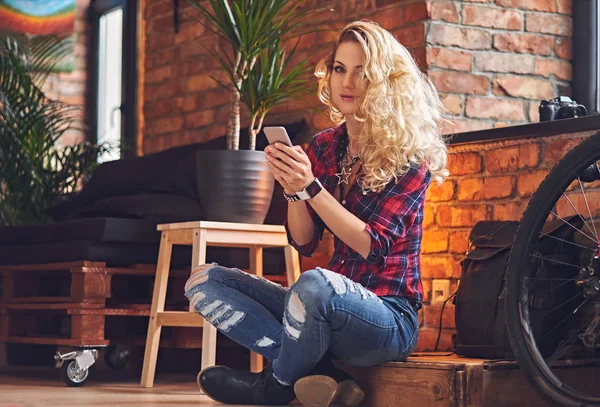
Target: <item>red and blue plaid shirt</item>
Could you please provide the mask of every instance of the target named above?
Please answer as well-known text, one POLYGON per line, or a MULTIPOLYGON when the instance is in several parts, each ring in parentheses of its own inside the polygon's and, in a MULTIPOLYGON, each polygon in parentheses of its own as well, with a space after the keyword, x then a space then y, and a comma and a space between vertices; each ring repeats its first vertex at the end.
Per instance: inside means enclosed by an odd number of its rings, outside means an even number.
MULTIPOLYGON (((333 256, 326 269, 337 272, 360 284, 378 296, 404 296, 418 309, 422 305, 423 289, 420 275, 420 254, 425 195, 431 180, 431 176, 425 165, 418 167, 413 165, 406 174, 400 177, 397 183, 391 182, 380 192, 368 191, 365 195, 356 181, 351 187, 346 198, 345 208, 366 223, 366 229, 372 238, 370 252, 366 259, 335 236, 333 256)), ((310 142, 306 152, 312 164, 313 173, 333 196, 338 180, 335 174, 340 172, 338 160, 341 144, 347 140, 347 127, 343 124, 338 127, 326 130, 316 135, 310 142)), ((289 242, 304 256, 311 257, 318 246, 325 228, 329 229, 308 203, 308 210, 315 224, 315 232, 310 242, 300 246, 293 241, 286 222, 289 242)))

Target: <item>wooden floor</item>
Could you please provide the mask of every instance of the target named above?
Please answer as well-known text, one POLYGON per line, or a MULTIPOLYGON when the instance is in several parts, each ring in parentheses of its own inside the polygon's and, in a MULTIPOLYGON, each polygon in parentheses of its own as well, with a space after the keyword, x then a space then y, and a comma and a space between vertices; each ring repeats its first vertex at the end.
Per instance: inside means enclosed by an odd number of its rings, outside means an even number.
POLYGON ((133 407, 165 407, 188 406, 224 406, 201 394, 193 377, 173 375, 168 376, 156 381, 155 387, 146 389, 139 386, 139 379, 128 378, 115 381, 114 375, 104 374, 97 370, 93 380, 90 372, 90 381, 84 386, 79 388, 68 388, 61 380, 59 376, 59 370, 54 368, 35 368, 19 369, 11 368, 9 372, 0 372, 0 407, 54 407, 75 406, 98 407, 128 406, 133 407))

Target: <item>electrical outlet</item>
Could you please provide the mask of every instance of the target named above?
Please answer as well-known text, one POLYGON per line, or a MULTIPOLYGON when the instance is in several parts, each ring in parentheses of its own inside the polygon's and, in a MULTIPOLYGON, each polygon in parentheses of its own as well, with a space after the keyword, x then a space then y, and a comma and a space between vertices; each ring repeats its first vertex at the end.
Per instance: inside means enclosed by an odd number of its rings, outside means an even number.
POLYGON ((448 298, 450 294, 450 279, 433 279, 432 284, 432 303, 438 302, 442 302, 448 298))

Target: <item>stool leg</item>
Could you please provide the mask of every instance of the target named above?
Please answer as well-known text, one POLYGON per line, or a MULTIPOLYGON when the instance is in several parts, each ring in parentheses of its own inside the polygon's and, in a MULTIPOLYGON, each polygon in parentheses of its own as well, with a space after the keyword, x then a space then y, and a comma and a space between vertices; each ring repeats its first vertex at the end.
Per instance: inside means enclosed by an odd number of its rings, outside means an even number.
POLYGON ((300 275, 300 270, 299 255, 295 248, 289 245, 285 246, 284 250, 286 265, 286 272, 288 284, 289 288, 297 281, 300 275))
MULTIPOLYGON (((263 277, 263 247, 252 246, 250 249, 250 273, 255 275, 259 277, 263 277)), ((255 352, 251 351, 250 356, 250 370, 253 372, 259 372, 263 370, 264 366, 264 361, 263 357, 259 354, 255 352)))
POLYGON ((164 307, 166 298, 167 285, 172 251, 172 243, 169 242, 167 230, 162 233, 156 272, 149 324, 144 358, 141 382, 141 387, 153 387, 157 357, 162 326, 157 323, 157 313, 164 311, 164 307))
MULTIPOLYGON (((205 319, 204 319, 202 331, 202 351, 201 368, 204 369, 216 365, 216 348, 217 332, 216 328, 205 319)), ((192 270, 199 265, 206 263, 206 254, 207 232, 205 229, 199 229, 194 232, 192 252, 192 270)), ((190 305, 190 311, 195 312, 191 303, 190 305)))

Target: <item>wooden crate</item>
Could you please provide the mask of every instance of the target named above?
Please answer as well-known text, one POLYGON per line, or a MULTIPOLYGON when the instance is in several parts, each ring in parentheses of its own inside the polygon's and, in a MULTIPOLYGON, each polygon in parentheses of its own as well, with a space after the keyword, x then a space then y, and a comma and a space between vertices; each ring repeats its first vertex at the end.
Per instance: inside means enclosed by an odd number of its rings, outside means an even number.
POLYGON ((364 368, 351 367, 341 364, 342 368, 350 373, 365 390, 366 397, 362 405, 372 407, 427 407, 450 406, 454 407, 473 406, 492 406, 496 407, 521 406, 535 407, 548 406, 529 384, 523 372, 518 369, 516 362, 487 361, 482 359, 463 358, 456 355, 438 354, 416 354, 403 362, 391 362, 380 366, 364 368))

